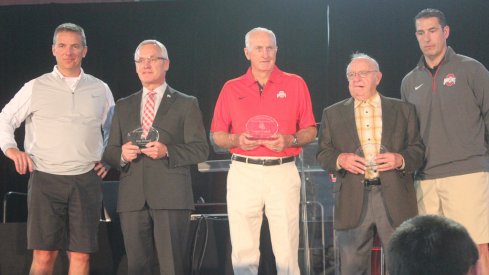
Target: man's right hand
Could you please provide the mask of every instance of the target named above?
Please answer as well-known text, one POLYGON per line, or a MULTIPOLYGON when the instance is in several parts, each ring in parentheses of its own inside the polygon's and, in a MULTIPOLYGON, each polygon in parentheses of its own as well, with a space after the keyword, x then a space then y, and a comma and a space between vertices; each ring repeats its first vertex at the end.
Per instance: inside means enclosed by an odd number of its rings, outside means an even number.
POLYGON ((251 137, 247 135, 249 134, 243 133, 242 133, 237 136, 239 147, 243 150, 247 150, 245 151, 251 150, 257 147, 261 144, 259 140, 254 140, 249 138, 251 137))
POLYGON ((221 148, 228 149, 235 148, 237 147, 241 149, 246 151, 254 149, 260 145, 260 141, 251 139, 249 135, 245 133, 238 134, 234 134, 225 132, 215 132, 211 134, 211 142, 221 148))
POLYGON ((13 161, 17 172, 22 175, 33 171, 33 162, 30 156, 26 153, 17 149, 18 148, 10 148, 6 150, 5 155, 13 161))
POLYGON ((130 162, 137 158, 139 153, 141 153, 140 149, 137 145, 133 145, 130 141, 125 144, 122 145, 122 157, 126 162, 130 162))
POLYGON ((355 154, 351 153, 341 153, 338 157, 337 161, 339 166, 349 172, 355 174, 363 174, 365 173, 366 165, 366 160, 363 158, 355 154))

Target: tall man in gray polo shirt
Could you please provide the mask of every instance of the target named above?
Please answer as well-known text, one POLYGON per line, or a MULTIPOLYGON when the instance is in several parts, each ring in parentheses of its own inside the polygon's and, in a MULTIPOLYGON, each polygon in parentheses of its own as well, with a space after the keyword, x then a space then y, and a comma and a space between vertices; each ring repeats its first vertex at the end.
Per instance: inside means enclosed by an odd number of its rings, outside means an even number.
POLYGON ((102 197, 100 184, 107 171, 100 161, 110 124, 114 101, 110 89, 105 83, 90 75, 84 73, 81 67, 81 63, 87 52, 86 38, 82 28, 74 24, 67 23, 56 27, 53 39, 52 51, 57 63, 52 72, 43 75, 26 83, 0 113, 0 147, 4 154, 13 161, 19 174, 30 173, 28 189, 28 249, 33 249, 33 259, 30 274, 52 274, 58 250, 67 250, 70 261, 69 274, 89 274, 89 254, 97 250, 97 233, 102 197), (13 132, 25 121, 25 130, 24 151, 19 150, 13 132))
POLYGON ((442 12, 434 9, 424 9, 415 17, 416 37, 423 55, 414 69, 406 75, 402 82, 401 90, 402 98, 415 105, 420 124, 420 132, 426 147, 424 167, 419 171, 415 184, 420 214, 436 214, 448 217, 464 225, 478 246, 483 274, 489 274, 489 256, 487 244, 489 240, 489 159, 488 155, 489 119, 489 72, 481 63, 469 57, 458 54, 447 45, 450 29, 442 12))

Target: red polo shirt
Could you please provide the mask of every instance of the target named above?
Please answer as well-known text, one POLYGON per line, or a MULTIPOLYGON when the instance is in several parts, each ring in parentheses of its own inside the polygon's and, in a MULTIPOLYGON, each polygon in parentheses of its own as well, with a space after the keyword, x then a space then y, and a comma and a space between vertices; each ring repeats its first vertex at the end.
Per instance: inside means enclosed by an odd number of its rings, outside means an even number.
MULTIPOLYGON (((245 126, 249 118, 258 115, 265 115, 270 116, 276 119, 279 125, 278 133, 294 135, 298 130, 312 126, 316 123, 314 118, 310 96, 308 88, 304 80, 298 75, 283 72, 279 68, 275 66, 269 79, 264 87, 261 96, 259 91, 259 87, 251 72, 251 68, 248 69, 247 73, 237 78, 228 81, 224 85, 217 101, 211 126, 211 132, 228 132, 238 134, 246 131, 245 126)), ((270 156, 274 157, 293 156, 297 155, 301 149, 297 147, 291 148, 287 148, 281 152, 277 152, 270 150, 264 146, 260 146, 252 150, 246 151, 239 148, 233 148, 229 150, 233 153, 250 156, 270 156)))

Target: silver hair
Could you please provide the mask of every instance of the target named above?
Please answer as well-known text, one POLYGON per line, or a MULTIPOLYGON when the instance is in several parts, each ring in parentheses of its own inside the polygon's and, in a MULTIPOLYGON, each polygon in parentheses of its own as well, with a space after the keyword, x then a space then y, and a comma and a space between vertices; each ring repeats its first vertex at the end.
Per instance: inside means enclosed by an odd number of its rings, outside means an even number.
POLYGON ((134 60, 137 60, 139 57, 139 51, 142 46, 150 44, 156 45, 161 49, 162 53, 162 57, 168 60, 169 60, 168 53, 166 47, 160 42, 156 40, 152 39, 148 39, 141 42, 136 49, 134 55, 134 60))
POLYGON ((379 71, 380 71, 380 68, 378 62, 373 58, 366 54, 357 52, 353 54, 352 53, 350 62, 347 67, 347 71, 348 73, 348 69, 353 61, 359 59, 366 59, 370 61, 375 67, 376 70, 379 71))
POLYGON ((59 32, 71 32, 78 33, 82 38, 82 46, 85 47, 87 46, 86 37, 83 28, 73 23, 64 23, 60 25, 55 29, 53 37, 53 45, 57 44, 56 43, 57 35, 59 32))
POLYGON ((248 50, 251 50, 250 41, 250 37, 252 33, 257 32, 264 32, 268 34, 272 39, 275 46, 277 46, 276 38, 275 34, 271 30, 261 27, 256 27, 249 31, 245 36, 245 45, 248 50))

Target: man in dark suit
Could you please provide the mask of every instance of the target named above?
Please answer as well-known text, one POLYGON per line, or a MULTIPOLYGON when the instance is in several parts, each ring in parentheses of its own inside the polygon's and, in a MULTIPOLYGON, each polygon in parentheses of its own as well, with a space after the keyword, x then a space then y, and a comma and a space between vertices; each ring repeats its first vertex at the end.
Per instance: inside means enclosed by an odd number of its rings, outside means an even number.
POLYGON ((413 183, 413 174, 422 164, 424 149, 419 133, 414 107, 399 100, 382 96, 378 93, 377 88, 382 76, 377 62, 367 55, 358 53, 353 55, 346 74, 349 82, 349 90, 352 97, 337 103, 325 109, 322 118, 317 159, 323 168, 337 177, 337 182, 334 189, 335 195, 335 203, 334 224, 339 252, 341 275, 370 274, 370 252, 375 231, 377 233, 384 247, 397 226, 405 220, 417 214, 416 198, 413 183))
POLYGON ((190 211, 194 207, 189 166, 206 160, 208 155, 208 144, 197 99, 179 92, 169 87, 165 81, 165 75, 169 68, 169 61, 167 51, 163 44, 155 40, 145 40, 139 44, 135 52, 136 71, 144 89, 128 97, 119 100, 116 104, 108 145, 102 158, 113 167, 118 167, 121 171, 117 209, 119 213, 128 261, 128 274, 152 274, 154 263, 159 262, 160 274, 171 275, 185 275, 187 266, 185 250, 190 221, 190 211), (145 144, 138 144, 127 135, 139 127, 143 134, 136 137, 137 140, 150 139, 155 129, 159 134, 159 139, 145 144))

